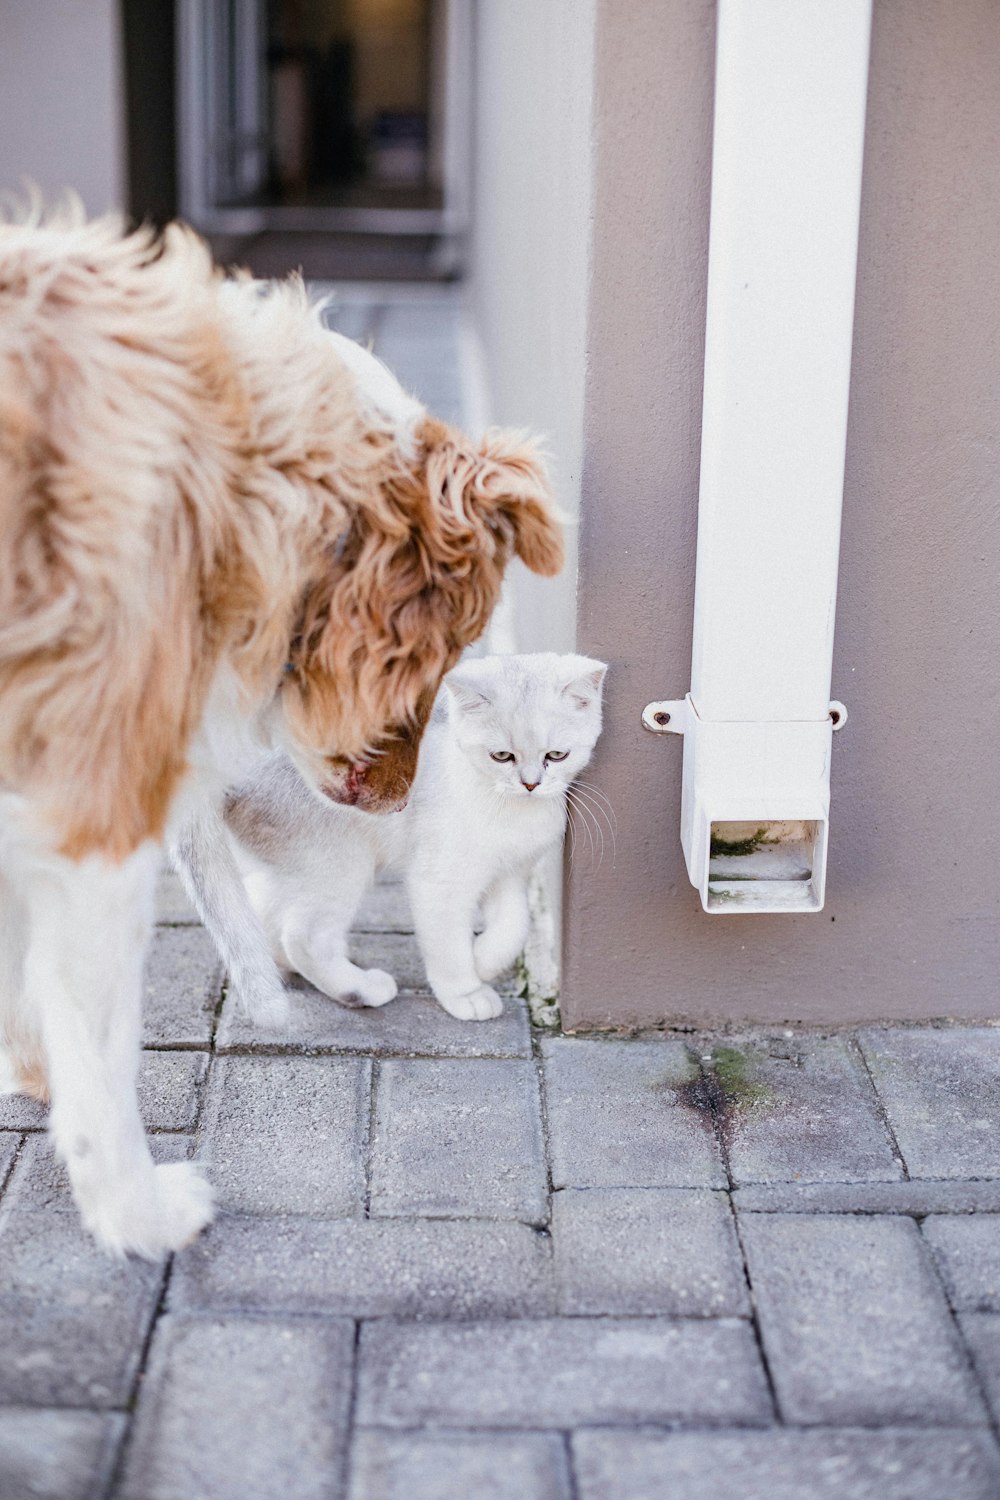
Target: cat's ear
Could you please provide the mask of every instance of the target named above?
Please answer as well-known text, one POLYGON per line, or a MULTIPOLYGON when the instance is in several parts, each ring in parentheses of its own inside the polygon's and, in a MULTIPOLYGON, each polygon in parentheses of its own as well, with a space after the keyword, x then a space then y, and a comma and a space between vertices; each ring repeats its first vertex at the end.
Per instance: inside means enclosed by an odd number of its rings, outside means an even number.
POLYGON ((478 684, 474 681, 451 672, 445 677, 444 684, 456 706, 462 711, 468 713, 479 713, 490 706, 490 700, 478 684))
POLYGON ((591 659, 579 658, 577 664, 579 668, 563 688, 563 696, 570 698, 578 708, 585 709, 600 702, 607 665, 591 659))

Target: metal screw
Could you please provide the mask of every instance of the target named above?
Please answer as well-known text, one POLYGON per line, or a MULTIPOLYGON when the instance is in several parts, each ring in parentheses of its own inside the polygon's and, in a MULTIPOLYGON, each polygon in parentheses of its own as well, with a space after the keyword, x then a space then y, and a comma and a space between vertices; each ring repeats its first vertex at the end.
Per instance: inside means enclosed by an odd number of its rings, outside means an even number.
POLYGON ((670 722, 670 714, 665 711, 659 711, 652 715, 654 722, 661 726, 667 726, 670 722))

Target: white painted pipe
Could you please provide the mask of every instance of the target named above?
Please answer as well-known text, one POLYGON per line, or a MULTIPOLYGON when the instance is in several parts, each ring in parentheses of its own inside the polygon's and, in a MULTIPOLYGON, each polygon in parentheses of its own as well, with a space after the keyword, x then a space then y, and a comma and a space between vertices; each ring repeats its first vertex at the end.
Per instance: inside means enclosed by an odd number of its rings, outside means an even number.
POLYGON ((871 7, 871 0, 720 0, 718 30, 699 521, 691 689, 685 704, 657 705, 685 735, 682 835, 689 872, 711 911, 817 910, 822 907, 829 808, 830 688, 849 386, 871 7))

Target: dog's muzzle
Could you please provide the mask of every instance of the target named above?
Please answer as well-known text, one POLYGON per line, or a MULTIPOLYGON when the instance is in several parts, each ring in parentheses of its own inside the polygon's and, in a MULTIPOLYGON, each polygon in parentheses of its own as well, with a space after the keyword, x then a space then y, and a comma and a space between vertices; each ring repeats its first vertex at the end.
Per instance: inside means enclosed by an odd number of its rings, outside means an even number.
POLYGON ((408 797, 406 792, 394 795, 383 787, 372 786, 367 780, 371 767, 363 762, 351 765, 342 779, 323 783, 321 790, 327 798, 338 805, 354 807, 362 811, 374 813, 385 813, 401 811, 406 805, 408 797))

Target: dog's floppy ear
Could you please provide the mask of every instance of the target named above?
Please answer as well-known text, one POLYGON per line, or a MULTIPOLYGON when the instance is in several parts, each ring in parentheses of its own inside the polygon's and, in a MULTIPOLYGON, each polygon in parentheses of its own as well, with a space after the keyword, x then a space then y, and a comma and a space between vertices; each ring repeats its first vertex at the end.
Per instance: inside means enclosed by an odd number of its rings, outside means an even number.
POLYGON ((483 461, 479 483, 483 491, 496 497, 498 517, 510 528, 513 549, 531 571, 542 576, 552 576, 560 572, 564 559, 562 530, 549 479, 538 446, 518 432, 491 429, 480 444, 480 456, 483 461))

